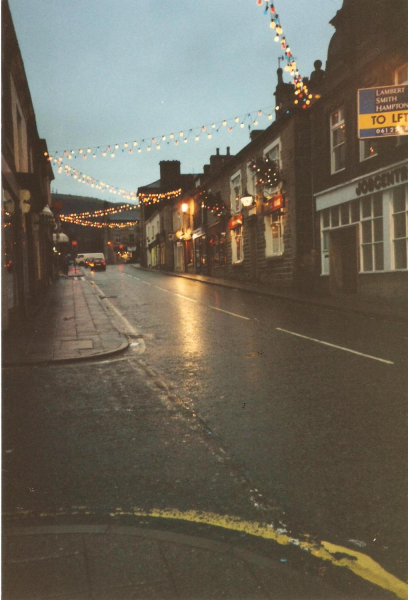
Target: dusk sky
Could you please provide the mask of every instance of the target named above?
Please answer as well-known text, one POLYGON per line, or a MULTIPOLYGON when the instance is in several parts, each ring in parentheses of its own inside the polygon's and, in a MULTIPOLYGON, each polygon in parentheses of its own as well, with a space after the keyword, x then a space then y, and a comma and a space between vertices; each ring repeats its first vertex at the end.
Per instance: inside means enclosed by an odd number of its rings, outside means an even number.
MULTIPOLYGON (((267 115, 274 114, 274 95, 278 59, 283 53, 270 27, 270 13, 267 17, 255 0, 115 0, 9 0, 33 101, 40 136, 46 139, 50 153, 83 149, 88 158, 63 159, 66 164, 110 185, 132 191, 159 178, 159 160, 180 160, 183 173, 200 173, 218 146, 223 154, 229 145, 235 154, 249 141, 248 126, 263 129, 271 123, 267 115), (103 148, 120 144, 114 158, 101 156, 103 148), (136 152, 142 139, 150 139, 157 138, 149 153, 145 142, 140 153, 136 152), (209 126, 197 142, 189 130, 209 126), (181 130, 189 140, 175 145, 181 130), (221 127, 219 132, 211 128, 212 122, 221 127), (239 127, 243 117, 250 114, 244 121, 244 128, 239 127), (235 116, 241 117, 239 125, 234 122, 235 116), (260 108, 266 116, 256 116, 260 108), (91 154, 100 147, 94 160, 91 154), (220 125, 225 118, 229 126, 220 125)), ((328 44, 334 31, 329 21, 343 4, 341 0, 277 0, 274 4, 286 38, 302 75, 310 76, 316 58, 326 62, 328 44)), ((123 198, 80 184, 54 167, 55 178, 52 189, 61 193, 91 196, 123 203, 123 198)), ((285 81, 290 81, 289 73, 285 73, 285 81)))

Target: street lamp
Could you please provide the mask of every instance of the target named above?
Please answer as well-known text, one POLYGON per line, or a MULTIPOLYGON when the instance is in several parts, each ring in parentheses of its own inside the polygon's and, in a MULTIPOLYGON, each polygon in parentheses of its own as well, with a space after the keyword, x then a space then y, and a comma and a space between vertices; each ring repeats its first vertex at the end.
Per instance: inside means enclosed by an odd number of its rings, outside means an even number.
POLYGON ((188 205, 187 203, 183 203, 181 207, 182 212, 185 213, 188 211, 188 205))
POLYGON ((246 189, 242 197, 241 198, 241 202, 244 207, 248 207, 252 205, 253 201, 253 196, 251 196, 246 189))

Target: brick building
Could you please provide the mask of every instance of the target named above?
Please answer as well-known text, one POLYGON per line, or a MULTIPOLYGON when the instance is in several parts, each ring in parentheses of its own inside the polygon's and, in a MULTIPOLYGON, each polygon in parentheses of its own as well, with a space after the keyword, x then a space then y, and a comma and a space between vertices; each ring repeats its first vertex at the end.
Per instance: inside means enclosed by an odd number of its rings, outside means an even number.
POLYGON ((321 262, 321 290, 334 294, 357 294, 361 297, 391 301, 406 299, 408 290, 407 252, 408 168, 408 127, 399 131, 404 135, 359 139, 357 95, 359 89, 389 86, 391 98, 396 86, 408 93, 408 54, 407 33, 408 5, 405 0, 344 0, 342 7, 330 22, 336 30, 330 42, 321 98, 311 107, 313 135, 314 191, 317 214, 316 229, 319 233, 321 262))

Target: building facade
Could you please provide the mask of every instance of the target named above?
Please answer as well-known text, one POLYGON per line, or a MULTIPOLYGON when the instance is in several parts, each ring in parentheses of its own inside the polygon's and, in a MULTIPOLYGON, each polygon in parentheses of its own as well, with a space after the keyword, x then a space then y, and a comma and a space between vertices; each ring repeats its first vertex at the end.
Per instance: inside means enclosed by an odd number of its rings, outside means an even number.
POLYGON ((15 321, 22 319, 39 305, 43 292, 55 277, 52 234, 54 226, 54 217, 49 207, 51 203, 50 183, 54 178, 51 165, 48 159, 46 142, 39 137, 27 79, 8 3, 4 0, 2 4, 2 155, 2 251, 3 255, 2 268, 3 283, 2 290, 2 325, 4 330, 15 321))
MULTIPOLYGON (((381 135, 381 130, 368 132, 371 137, 359 139, 358 128, 358 90, 385 87, 388 91, 383 101, 392 102, 403 89, 408 96, 408 48, 406 34, 408 7, 405 1, 365 0, 344 0, 343 5, 331 22, 336 30, 329 45, 322 96, 311 108, 313 135, 314 191, 317 215, 316 228, 319 233, 321 265, 320 278, 322 291, 332 294, 354 294, 371 300, 406 301, 408 290, 407 232, 408 188, 408 102, 401 113, 405 117, 407 126, 399 128, 400 135, 381 135)), ((384 105, 379 98, 376 105, 380 115, 384 105)))

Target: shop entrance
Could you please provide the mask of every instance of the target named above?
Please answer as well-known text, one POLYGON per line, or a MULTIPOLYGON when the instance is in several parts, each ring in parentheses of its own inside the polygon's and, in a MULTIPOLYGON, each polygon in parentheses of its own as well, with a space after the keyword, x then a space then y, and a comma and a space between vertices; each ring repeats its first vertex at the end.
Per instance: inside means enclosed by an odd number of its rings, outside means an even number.
POLYGON ((329 250, 330 258, 330 288, 333 293, 341 292, 350 294, 357 293, 358 257, 357 227, 353 226, 330 231, 330 246, 329 250))

